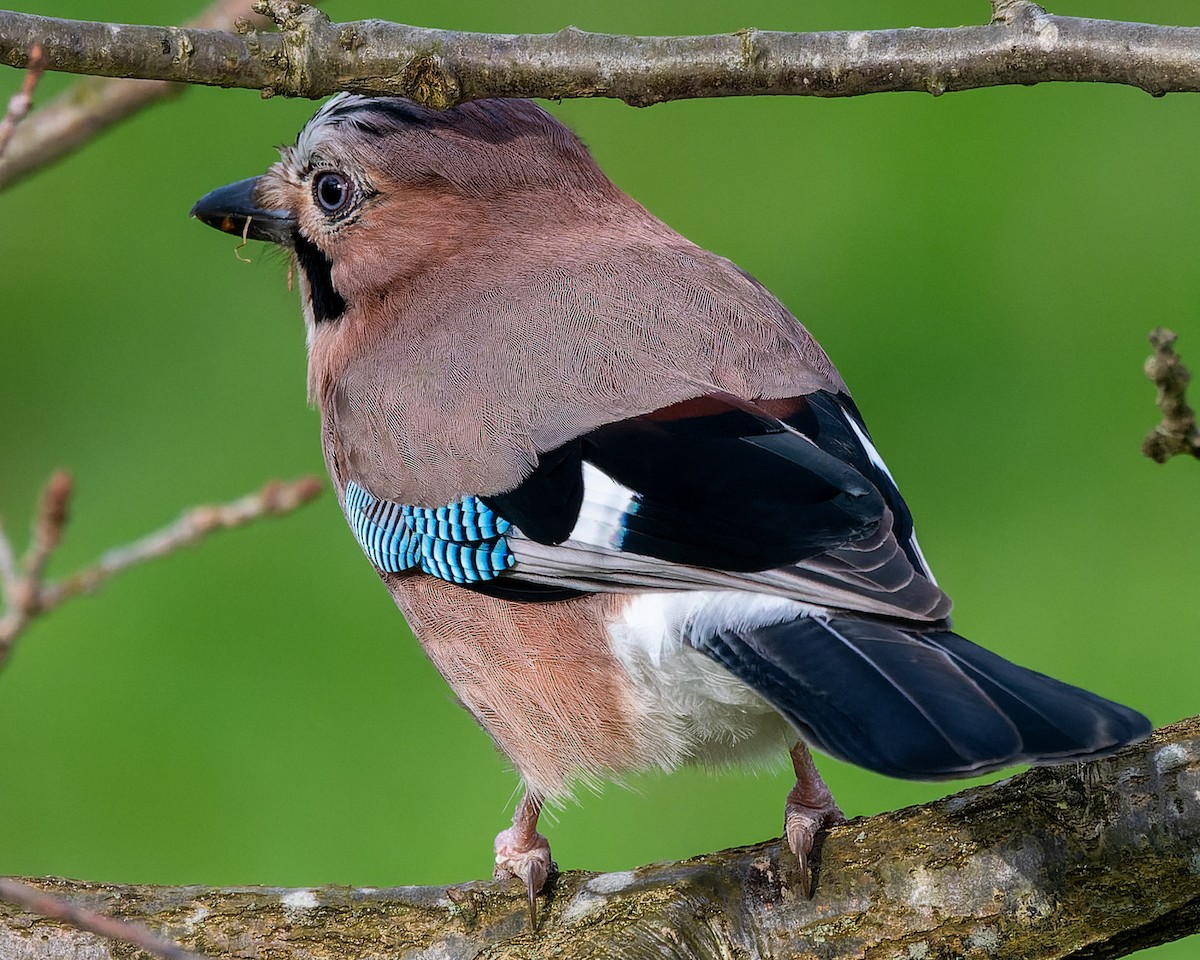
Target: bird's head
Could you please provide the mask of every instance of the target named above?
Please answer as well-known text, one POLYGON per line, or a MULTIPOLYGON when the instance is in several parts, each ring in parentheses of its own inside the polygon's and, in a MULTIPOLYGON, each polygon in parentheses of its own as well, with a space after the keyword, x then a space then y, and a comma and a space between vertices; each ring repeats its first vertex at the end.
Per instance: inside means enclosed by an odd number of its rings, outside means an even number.
POLYGON ((574 134, 538 106, 523 100, 483 100, 436 112, 405 99, 340 94, 323 105, 267 173, 211 191, 193 206, 192 216, 224 232, 279 244, 292 252, 300 277, 310 340, 360 307, 375 318, 396 314, 377 306, 391 298, 404 298, 418 277, 464 265, 508 260, 526 237, 545 247, 548 233, 624 198, 601 172, 574 134))

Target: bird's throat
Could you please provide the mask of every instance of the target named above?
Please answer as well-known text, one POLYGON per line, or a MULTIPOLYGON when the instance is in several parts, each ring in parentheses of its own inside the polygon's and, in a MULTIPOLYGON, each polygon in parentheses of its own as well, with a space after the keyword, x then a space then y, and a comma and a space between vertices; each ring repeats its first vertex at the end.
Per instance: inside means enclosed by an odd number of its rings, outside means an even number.
POLYGON ((294 248, 297 263, 305 279, 312 310, 313 323, 318 324, 335 321, 341 317, 346 308, 345 301, 335 288, 332 276, 332 261, 314 244, 297 231, 295 235, 294 248))

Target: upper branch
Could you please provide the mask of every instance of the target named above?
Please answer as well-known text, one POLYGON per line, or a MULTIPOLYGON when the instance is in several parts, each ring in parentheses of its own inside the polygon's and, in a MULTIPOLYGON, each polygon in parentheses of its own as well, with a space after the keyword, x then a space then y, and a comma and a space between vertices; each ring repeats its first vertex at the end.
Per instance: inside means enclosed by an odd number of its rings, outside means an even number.
POLYGON ((375 20, 335 24, 315 9, 276 0, 270 4, 280 31, 229 33, 211 30, 79 22, 0 11, 0 62, 22 68, 34 43, 43 45, 50 70, 189 82, 316 98, 339 91, 406 96, 440 108, 482 97, 614 97, 639 106, 679 98, 766 94, 848 96, 889 91, 944 92, 998 85, 1062 81, 1112 82, 1133 85, 1153 94, 1200 91, 1200 29, 1053 16, 1031 3, 1013 0, 994 4, 995 21, 978 26, 799 33, 742 30, 732 34, 690 37, 634 37, 588 33, 569 27, 552 35, 495 35, 419 28, 375 20))

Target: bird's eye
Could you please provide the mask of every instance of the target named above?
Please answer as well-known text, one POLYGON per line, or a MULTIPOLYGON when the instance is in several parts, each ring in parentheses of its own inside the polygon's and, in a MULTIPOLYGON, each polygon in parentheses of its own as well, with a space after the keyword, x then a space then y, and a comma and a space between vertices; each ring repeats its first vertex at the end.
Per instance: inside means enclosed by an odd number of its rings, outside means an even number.
POLYGON ((313 189, 316 202, 323 212, 329 215, 336 215, 344 212, 349 205, 352 194, 351 184, 344 174, 334 171, 322 172, 314 181, 313 189))

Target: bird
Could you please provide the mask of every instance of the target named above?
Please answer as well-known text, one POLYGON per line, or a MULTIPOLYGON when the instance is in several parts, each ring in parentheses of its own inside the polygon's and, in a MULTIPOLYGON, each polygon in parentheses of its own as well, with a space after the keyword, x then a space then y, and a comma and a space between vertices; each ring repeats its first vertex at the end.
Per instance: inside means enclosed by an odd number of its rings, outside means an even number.
POLYGON ((324 459, 348 526, 435 667, 518 772, 524 788, 511 824, 494 842, 494 874, 522 880, 534 924, 537 899, 556 867, 538 823, 541 810, 580 789, 645 771, 790 757, 796 780, 784 803, 784 839, 799 861, 802 893, 812 896, 812 848, 818 832, 845 819, 812 758, 812 750, 891 777, 921 780, 965 778, 1022 763, 1051 764, 1105 756, 1148 735, 1149 720, 1130 708, 1010 662, 953 632, 950 604, 917 543, 912 516, 841 375, 805 325, 748 272, 685 239, 614 185, 573 132, 529 99, 480 99, 437 111, 405 98, 339 94, 322 105, 266 173, 211 191, 194 204, 192 216, 225 232, 277 244, 289 253, 298 279, 307 338, 309 400, 320 412, 324 459))

